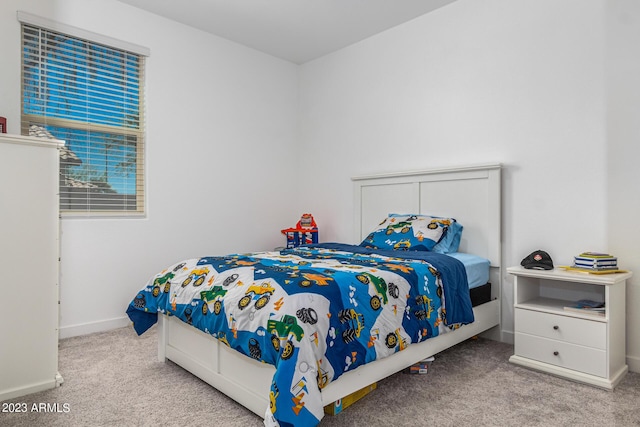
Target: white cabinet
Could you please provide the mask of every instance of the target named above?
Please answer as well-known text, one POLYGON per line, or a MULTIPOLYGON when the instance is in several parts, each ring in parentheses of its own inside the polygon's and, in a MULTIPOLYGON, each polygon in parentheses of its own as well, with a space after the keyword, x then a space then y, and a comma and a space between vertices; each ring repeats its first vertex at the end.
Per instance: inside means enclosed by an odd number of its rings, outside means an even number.
POLYGON ((54 387, 63 381, 58 372, 58 329, 59 319, 58 296, 59 246, 59 147, 63 142, 31 137, 0 134, 0 375, 0 401, 13 398, 54 387))
POLYGON ((626 361, 625 310, 625 294, 626 280, 631 277, 632 273, 604 274, 593 274, 560 270, 536 270, 512 267, 506 270, 514 276, 514 354, 509 360, 514 363, 560 376, 609 389, 613 389, 629 370, 626 361), (594 313, 569 311, 564 308, 581 299, 589 299, 606 303, 604 315, 594 313))

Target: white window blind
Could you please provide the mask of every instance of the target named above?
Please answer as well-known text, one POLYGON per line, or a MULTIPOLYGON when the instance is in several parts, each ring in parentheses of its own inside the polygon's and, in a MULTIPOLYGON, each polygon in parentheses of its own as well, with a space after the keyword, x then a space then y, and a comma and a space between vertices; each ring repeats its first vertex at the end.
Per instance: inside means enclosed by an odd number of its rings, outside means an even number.
POLYGON ((144 212, 144 99, 143 94, 145 57, 140 54, 109 46, 23 22, 22 27, 22 134, 51 136, 65 141, 65 148, 61 151, 60 168, 60 210, 64 213, 99 215, 104 214, 135 214, 144 212))

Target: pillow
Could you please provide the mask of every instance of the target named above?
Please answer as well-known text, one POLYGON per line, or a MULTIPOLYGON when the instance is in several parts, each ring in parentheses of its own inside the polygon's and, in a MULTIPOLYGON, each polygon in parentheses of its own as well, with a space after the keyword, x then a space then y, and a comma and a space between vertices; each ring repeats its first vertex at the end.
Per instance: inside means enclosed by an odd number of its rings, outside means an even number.
MULTIPOLYGON (((445 224, 448 222, 447 230, 445 231, 444 235, 441 239, 430 251, 445 254, 453 253, 458 251, 460 244, 463 227, 456 219, 452 218, 441 217, 426 215, 412 215, 417 217, 424 216, 438 220, 442 220, 445 224)), ((399 216, 407 216, 391 213, 393 214, 389 214, 390 217, 399 216)))
POLYGON ((381 222, 378 227, 367 236, 359 246, 377 249, 404 250, 429 251, 446 235, 451 219, 433 217, 424 215, 403 215, 391 214, 381 222))
POLYGON ((458 252, 459 247, 462 233, 464 227, 454 219, 450 218, 451 222, 445 235, 433 248, 432 251, 437 253, 446 254, 458 252))

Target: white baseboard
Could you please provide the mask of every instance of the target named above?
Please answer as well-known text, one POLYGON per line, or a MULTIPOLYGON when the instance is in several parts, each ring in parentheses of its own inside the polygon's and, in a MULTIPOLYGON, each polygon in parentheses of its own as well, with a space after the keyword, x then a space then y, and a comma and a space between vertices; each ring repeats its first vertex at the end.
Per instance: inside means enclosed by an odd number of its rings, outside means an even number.
POLYGON ((513 345, 514 343, 514 335, 513 331, 509 331, 501 330, 498 326, 491 329, 480 334, 481 337, 513 345))
POLYGON ((640 373, 640 357, 636 356, 631 356, 627 355, 626 360, 627 360, 627 364, 629 368, 629 371, 633 372, 640 373))
POLYGON ((125 327, 131 324, 130 319, 126 316, 122 317, 83 324, 65 326, 61 326, 59 330, 59 338, 61 339, 84 335, 98 332, 102 332, 124 327, 125 327))
POLYGON ((30 384, 11 389, 4 390, 0 390, 0 401, 3 401, 16 398, 46 390, 55 388, 57 386, 55 378, 48 381, 38 383, 30 384))

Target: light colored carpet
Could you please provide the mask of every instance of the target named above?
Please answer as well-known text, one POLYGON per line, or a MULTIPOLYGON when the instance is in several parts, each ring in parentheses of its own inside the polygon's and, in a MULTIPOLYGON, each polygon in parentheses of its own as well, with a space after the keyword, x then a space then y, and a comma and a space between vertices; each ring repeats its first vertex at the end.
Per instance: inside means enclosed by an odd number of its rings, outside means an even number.
MULTIPOLYGON (((437 355, 428 375, 396 374, 378 383, 378 389, 336 416, 325 416, 320 426, 421 426, 438 427, 457 426, 640 426, 640 374, 630 372, 615 390, 611 392, 561 379, 510 364, 507 359, 512 353, 512 345, 481 339, 467 341, 437 355)), ((201 425, 253 427, 262 425, 262 419, 231 400, 171 362, 161 363, 156 360, 156 327, 140 337, 130 328, 61 340, 59 369, 65 381, 62 387, 7 401, 25 403, 31 408, 33 403, 57 403, 61 410, 68 406, 68 412, 52 413, 0 413, 0 426, 40 426, 172 426, 201 425)))

